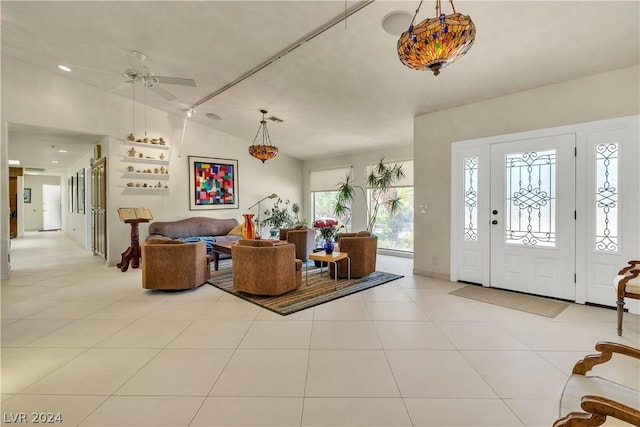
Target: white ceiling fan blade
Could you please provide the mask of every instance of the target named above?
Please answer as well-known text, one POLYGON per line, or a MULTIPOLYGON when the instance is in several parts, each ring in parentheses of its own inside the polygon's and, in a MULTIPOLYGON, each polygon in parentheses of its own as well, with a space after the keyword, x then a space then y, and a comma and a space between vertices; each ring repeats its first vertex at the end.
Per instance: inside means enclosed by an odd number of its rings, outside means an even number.
POLYGON ((172 101, 178 98, 165 89, 158 85, 152 85, 154 86, 150 86, 150 89, 163 98, 167 101, 172 101))
POLYGON ((118 92, 122 90, 131 86, 134 82, 132 81, 127 81, 120 83, 110 89, 109 88, 109 92, 118 92))
POLYGON ((181 85, 185 86, 196 87, 196 83, 194 79, 181 78, 173 77, 159 76, 155 76, 158 80, 160 83, 167 84, 181 85))
POLYGON ((95 68, 76 64, 69 64, 69 67, 73 70, 74 68, 84 70, 109 74, 121 76, 123 74, 121 73, 115 72, 113 71, 95 68))

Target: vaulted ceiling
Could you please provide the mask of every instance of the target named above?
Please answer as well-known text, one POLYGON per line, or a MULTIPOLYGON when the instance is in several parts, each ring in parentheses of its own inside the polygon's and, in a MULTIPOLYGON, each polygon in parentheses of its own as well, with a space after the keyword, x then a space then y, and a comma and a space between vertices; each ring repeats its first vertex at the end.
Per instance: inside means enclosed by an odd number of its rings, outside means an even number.
MULTIPOLYGON (((161 84, 177 98, 170 102, 150 90, 146 101, 153 107, 183 116, 186 109, 216 92, 333 19, 343 17, 346 10, 363 6, 360 10, 225 91, 198 106, 196 115, 190 119, 246 140, 249 145, 257 129, 261 108, 284 122, 269 122, 271 137, 282 153, 306 160, 317 152, 309 148, 320 145, 332 155, 413 143, 413 116, 459 106, 640 63, 640 18, 638 1, 490 1, 455 2, 457 11, 471 16, 477 27, 477 39, 468 54, 436 76, 408 69, 399 62, 396 51, 397 35, 389 35, 381 26, 382 19, 392 11, 414 12, 419 1, 344 2, 340 1, 81 1, 2 1, 2 54, 91 85, 129 98, 133 95, 122 74, 131 64, 130 51, 140 51, 146 55, 145 65, 156 75, 195 79, 196 87, 161 84), (73 70, 69 73, 57 69, 58 64, 66 64, 73 70), (222 120, 211 120, 206 113, 218 115, 222 120)), ((417 20, 434 16, 434 2, 425 1, 417 20)), ((450 13, 449 3, 442 2, 445 13, 450 13)))

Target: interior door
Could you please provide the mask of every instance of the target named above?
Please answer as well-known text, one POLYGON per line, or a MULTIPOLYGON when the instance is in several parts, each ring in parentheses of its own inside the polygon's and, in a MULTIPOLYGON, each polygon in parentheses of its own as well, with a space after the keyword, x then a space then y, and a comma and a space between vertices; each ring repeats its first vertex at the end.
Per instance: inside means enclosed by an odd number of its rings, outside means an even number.
POLYGON ((106 211, 107 207, 106 188, 107 177, 106 174, 106 158, 102 158, 94 163, 91 170, 91 214, 92 242, 91 244, 93 253, 106 259, 107 253, 107 224, 106 211))
POLYGON ((491 145, 491 219, 490 284, 494 287, 571 300, 575 298, 575 134, 567 134, 491 145))
POLYGON ((61 227, 61 189, 60 185, 49 185, 45 184, 42 185, 43 197, 43 225, 42 229, 46 231, 53 230, 59 230, 61 227))

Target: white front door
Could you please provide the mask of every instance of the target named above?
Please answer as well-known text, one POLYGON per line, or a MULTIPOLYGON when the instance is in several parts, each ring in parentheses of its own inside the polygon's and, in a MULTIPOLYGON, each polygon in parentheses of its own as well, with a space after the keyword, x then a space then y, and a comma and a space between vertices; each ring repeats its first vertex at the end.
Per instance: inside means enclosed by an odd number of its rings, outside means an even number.
POLYGON ((43 230, 59 230, 61 227, 61 187, 58 185, 45 185, 42 186, 43 190, 43 230))
POLYGON ((575 133, 491 145, 491 159, 490 234, 491 238, 490 259, 490 285, 494 287, 571 300, 575 300, 575 133))
MULTIPOLYGON (((640 141, 640 116, 627 117, 458 142, 452 144, 452 176, 451 279, 587 303, 615 306, 616 297, 612 282, 617 272, 629 261, 640 257, 640 141)), ((640 301, 631 300, 626 305, 633 313, 640 313, 640 301)))

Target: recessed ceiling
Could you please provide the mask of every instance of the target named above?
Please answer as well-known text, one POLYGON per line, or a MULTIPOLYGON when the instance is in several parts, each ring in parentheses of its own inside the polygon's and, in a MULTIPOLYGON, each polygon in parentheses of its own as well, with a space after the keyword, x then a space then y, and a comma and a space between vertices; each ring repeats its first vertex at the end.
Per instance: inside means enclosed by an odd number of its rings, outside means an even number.
MULTIPOLYGON (((393 11, 415 12, 418 2, 376 1, 228 90, 199 106, 192 120, 251 142, 262 107, 285 122, 268 124, 271 137, 282 153, 304 160, 317 156, 318 145, 328 156, 412 144, 414 116, 540 87, 639 63, 639 2, 585 1, 493 1, 455 2, 456 11, 472 16, 477 28, 476 42, 467 55, 434 76, 430 73, 413 71, 401 65, 396 52, 397 36, 391 36, 382 27, 383 18, 393 11), (211 113, 223 120, 211 120, 211 113)), ((209 1, 187 2, 157 1, 110 2, 2 1, 2 57, 9 56, 107 91, 123 83, 122 71, 130 65, 127 54, 136 49, 147 56, 145 64, 157 75, 195 79, 197 86, 162 85, 178 98, 170 103, 152 93, 147 99, 150 106, 182 116, 188 107, 225 86, 287 46, 341 14, 357 2, 319 1, 209 1), (58 70, 57 64, 69 65, 73 72, 58 70)), ((433 3, 425 1, 416 21, 433 16, 433 3)), ((443 2, 443 11, 450 13, 449 4, 443 2)), ((130 98, 130 91, 117 93, 130 98)))

